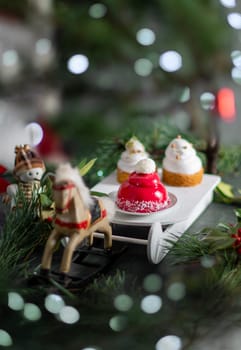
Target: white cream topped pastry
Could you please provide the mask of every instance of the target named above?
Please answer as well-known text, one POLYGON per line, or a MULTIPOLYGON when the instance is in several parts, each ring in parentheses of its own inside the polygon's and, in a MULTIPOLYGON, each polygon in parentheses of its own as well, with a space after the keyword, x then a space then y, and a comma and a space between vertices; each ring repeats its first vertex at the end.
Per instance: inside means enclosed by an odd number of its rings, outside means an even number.
POLYGON ((170 185, 185 186, 192 186, 197 184, 201 182, 203 173, 203 168, 201 160, 197 154, 191 143, 186 140, 181 138, 181 136, 179 136, 171 141, 167 148, 165 152, 165 157, 162 164, 163 172, 163 181, 170 185))
POLYGON ((132 172, 135 171, 135 167, 138 162, 139 161, 148 157, 149 156, 145 149, 143 145, 136 137, 132 137, 126 144, 125 146, 126 150, 122 153, 120 158, 117 164, 117 175, 118 181, 122 183, 124 181, 125 181, 132 172))
POLYGON ((165 157, 163 161, 163 168, 171 172, 185 174, 192 174, 198 172, 202 167, 201 159, 197 156, 196 151, 193 147, 193 145, 180 137, 175 138, 168 146, 165 153, 165 157))

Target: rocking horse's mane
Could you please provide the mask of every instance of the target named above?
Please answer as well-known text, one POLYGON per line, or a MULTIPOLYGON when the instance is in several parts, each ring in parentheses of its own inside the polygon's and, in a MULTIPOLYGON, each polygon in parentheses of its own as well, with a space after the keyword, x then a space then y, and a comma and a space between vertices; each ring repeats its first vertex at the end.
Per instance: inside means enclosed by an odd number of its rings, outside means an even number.
POLYGON ((85 184, 79 172, 78 168, 74 168, 68 163, 64 164, 59 165, 56 171, 55 176, 55 182, 57 183, 63 181, 72 181, 76 186, 83 201, 84 205, 88 208, 92 205, 93 201, 93 199, 91 198, 89 190, 85 184))

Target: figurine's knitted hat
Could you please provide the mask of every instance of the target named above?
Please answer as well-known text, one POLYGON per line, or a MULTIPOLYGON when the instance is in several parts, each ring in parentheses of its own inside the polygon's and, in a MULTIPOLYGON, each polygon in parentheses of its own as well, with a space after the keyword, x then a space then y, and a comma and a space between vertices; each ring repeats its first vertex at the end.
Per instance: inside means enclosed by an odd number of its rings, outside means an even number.
POLYGON ((41 168, 45 171, 45 166, 43 161, 39 157, 35 151, 31 149, 29 145, 21 145, 15 147, 15 152, 16 156, 15 157, 15 166, 13 171, 15 175, 19 175, 31 169, 36 168, 41 168))

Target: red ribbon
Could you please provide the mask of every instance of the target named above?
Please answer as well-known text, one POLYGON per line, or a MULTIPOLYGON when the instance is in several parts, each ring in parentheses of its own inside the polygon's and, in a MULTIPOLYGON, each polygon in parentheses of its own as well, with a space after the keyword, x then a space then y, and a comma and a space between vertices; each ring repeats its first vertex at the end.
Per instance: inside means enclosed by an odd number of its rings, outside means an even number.
POLYGON ((105 209, 103 209, 101 214, 103 219, 105 217, 107 216, 107 210, 105 209))
MULTIPOLYGON (((63 221, 58 218, 55 219, 55 224, 60 225, 58 226, 65 227, 71 229, 87 229, 88 227, 88 220, 85 220, 79 223, 71 222, 67 222, 63 221)), ((103 209, 101 213, 101 219, 107 216, 107 210, 105 209, 103 209)))
POLYGON ((55 224, 60 225, 58 226, 65 227, 71 229, 86 229, 88 226, 88 220, 85 220, 79 223, 66 222, 61 220, 57 218, 55 220, 55 224))
POLYGON ((66 183, 68 184, 64 184, 56 185, 58 184, 53 185, 53 189, 57 191, 61 191, 74 188, 77 187, 72 183, 66 183))

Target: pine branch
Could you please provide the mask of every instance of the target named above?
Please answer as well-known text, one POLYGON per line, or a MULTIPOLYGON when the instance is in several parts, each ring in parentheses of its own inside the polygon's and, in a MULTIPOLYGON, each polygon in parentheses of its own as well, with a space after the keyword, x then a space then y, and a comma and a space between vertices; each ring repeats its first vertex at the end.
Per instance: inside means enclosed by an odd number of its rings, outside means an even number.
POLYGON ((197 261, 201 256, 209 255, 210 251, 209 243, 202 240, 202 236, 200 234, 196 233, 187 232, 187 233, 177 240, 175 238, 166 241, 171 245, 170 253, 169 254, 170 260, 172 264, 176 264, 197 261))
POLYGON ((218 159, 218 163, 217 165, 219 174, 220 173, 227 174, 234 173, 240 171, 241 157, 241 146, 239 145, 234 145, 230 146, 222 146, 219 152, 218 159))
POLYGON ((7 213, 5 223, 2 229, 0 239, 0 270, 1 272, 0 279, 11 282, 14 277, 21 277, 29 264, 34 250, 45 241, 47 235, 50 230, 49 224, 41 221, 38 215, 39 201, 38 197, 34 199, 29 203, 20 195, 17 200, 17 204, 16 208, 7 213), (21 203, 21 207, 18 207, 19 200, 21 203))

